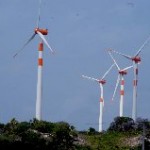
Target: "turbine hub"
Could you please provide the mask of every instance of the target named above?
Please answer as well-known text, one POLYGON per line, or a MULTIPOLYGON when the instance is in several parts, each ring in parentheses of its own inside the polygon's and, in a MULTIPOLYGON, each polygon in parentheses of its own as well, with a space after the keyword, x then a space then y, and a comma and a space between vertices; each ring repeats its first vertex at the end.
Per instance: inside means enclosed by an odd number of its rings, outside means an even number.
POLYGON ((104 84, 106 83, 106 80, 103 80, 103 79, 99 81, 99 83, 104 84))
POLYGON ((37 32, 39 32, 44 35, 47 35, 48 33, 48 29, 45 29, 35 28, 35 30, 34 30, 37 35, 37 32))
POLYGON ((137 63, 141 62, 141 58, 138 56, 136 56, 132 58, 132 62, 133 60, 136 64, 137 63))
POLYGON ((127 71, 125 70, 121 70, 120 69, 119 74, 124 75, 128 74, 127 73, 127 71))

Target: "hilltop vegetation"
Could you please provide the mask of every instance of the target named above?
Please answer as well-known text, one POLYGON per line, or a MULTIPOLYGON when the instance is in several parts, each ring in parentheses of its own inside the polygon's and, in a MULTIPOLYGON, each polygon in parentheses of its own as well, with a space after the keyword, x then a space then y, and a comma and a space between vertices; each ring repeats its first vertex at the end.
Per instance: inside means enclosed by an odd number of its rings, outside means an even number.
POLYGON ((28 122, 19 122, 14 118, 9 122, 5 124, 0 123, 0 144, 3 149, 15 148, 16 149, 29 148, 35 150, 48 150, 46 149, 55 150, 136 150, 141 149, 142 145, 145 146, 145 150, 150 150, 150 122, 146 119, 137 119, 137 122, 134 122, 131 118, 125 117, 116 117, 107 130, 102 132, 103 133, 98 133, 95 129, 91 127, 86 131, 77 131, 74 126, 72 126, 65 122, 59 122, 55 123, 44 121, 39 121, 35 119, 31 120, 28 122))

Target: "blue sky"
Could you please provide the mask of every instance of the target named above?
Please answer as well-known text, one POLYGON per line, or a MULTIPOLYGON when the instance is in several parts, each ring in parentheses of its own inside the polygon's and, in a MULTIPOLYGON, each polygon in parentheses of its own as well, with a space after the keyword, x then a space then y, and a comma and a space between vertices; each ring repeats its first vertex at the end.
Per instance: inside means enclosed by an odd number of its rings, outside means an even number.
MULTIPOLYGON (((96 78, 100 78, 113 62, 105 50, 108 48, 112 48, 120 52, 131 55, 135 53, 150 34, 149 8, 150 4, 150 0, 72 0, 43 0, 41 10, 41 18, 40 27, 44 28, 48 28, 49 32, 47 39, 52 48, 56 51, 54 57, 45 46, 44 53, 43 88, 43 95, 42 116, 43 120, 52 121, 66 121, 73 125, 80 130, 85 130, 92 126, 98 130, 99 102, 99 98, 100 94, 99 87, 96 83, 81 78, 82 73, 96 78)), ((35 117, 36 84, 37 80, 37 56, 38 58, 37 46, 40 38, 36 37, 14 60, 13 56, 22 46, 32 34, 35 27, 38 14, 38 0, 27 0, 25 1, 15 0, 0 1, 0 42, 1 46, 0 57, 0 76, 1 82, 0 87, 1 91, 0 98, 0 122, 7 122, 14 117, 20 121, 29 120, 35 117)), ((137 112, 138 117, 149 118, 150 92, 149 78, 150 74, 148 67, 149 66, 150 44, 148 44, 143 50, 141 54, 142 61, 139 67, 139 78, 137 112)), ((107 83, 104 88, 105 107, 104 110, 104 129, 106 129, 115 117, 119 115, 119 90, 113 103, 110 101, 112 96, 117 76, 117 70, 113 69, 107 77, 107 83)), ((132 86, 133 72, 131 69, 125 79, 125 90, 124 113, 125 116, 131 117, 132 101, 132 86)), ((125 67, 131 64, 126 60, 116 55, 114 55, 120 67, 125 67)))

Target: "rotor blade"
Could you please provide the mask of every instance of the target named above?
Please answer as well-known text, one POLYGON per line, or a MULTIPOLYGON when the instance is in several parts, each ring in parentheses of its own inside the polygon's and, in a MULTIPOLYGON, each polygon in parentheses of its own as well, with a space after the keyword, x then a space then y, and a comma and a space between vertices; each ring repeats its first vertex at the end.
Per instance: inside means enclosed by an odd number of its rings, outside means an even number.
POLYGON ((112 102, 114 98, 119 84, 120 79, 120 75, 119 74, 116 82, 116 84, 115 88, 112 98, 112 102))
POLYGON ((148 43, 150 39, 150 35, 139 49, 135 55, 135 57, 139 55, 141 51, 148 43))
POLYGON ((38 12, 37 25, 37 29, 39 26, 40 19, 41 11, 41 6, 42 0, 39 0, 39 7, 38 12))
POLYGON ((43 34, 41 34, 38 30, 37 32, 38 34, 43 41, 53 54, 54 54, 54 52, 48 43, 46 39, 43 34))
POLYGON ((122 56, 126 58, 131 60, 133 58, 131 56, 121 53, 111 49, 110 49, 107 51, 113 52, 122 56))
POLYGON ((117 63, 116 60, 115 60, 110 52, 108 52, 113 61, 119 71, 120 69, 120 68, 117 63))
POLYGON ((132 64, 131 66, 127 67, 121 70, 123 71, 127 70, 134 67, 133 66, 132 64))
POLYGON ((82 77, 87 79, 99 82, 99 80, 95 78, 83 75, 82 76, 82 77))
POLYGON ((31 42, 35 36, 36 34, 35 32, 23 46, 13 57, 15 58, 26 46, 27 44, 28 46, 29 42, 31 42))
POLYGON ((103 76, 102 78, 103 80, 106 76, 111 70, 115 64, 112 64, 111 66, 106 72, 103 76))

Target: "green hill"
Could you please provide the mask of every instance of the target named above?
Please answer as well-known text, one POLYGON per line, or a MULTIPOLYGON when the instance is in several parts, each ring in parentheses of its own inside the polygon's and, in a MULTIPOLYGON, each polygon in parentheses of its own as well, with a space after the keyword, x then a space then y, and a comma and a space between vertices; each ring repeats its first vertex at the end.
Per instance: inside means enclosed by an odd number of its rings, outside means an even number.
POLYGON ((54 123, 45 121, 39 121, 35 119, 31 120, 28 122, 19 122, 15 119, 13 119, 9 122, 5 124, 0 123, 0 141, 1 149, 10 149, 8 148, 14 149, 31 148, 34 150, 42 149, 43 150, 49 150, 47 149, 54 150, 141 150, 143 145, 144 148, 145 146, 145 150, 150 150, 150 123, 147 119, 143 119, 139 118, 135 123, 131 118, 125 117, 116 117, 107 130, 101 133, 97 132, 94 128, 90 127, 87 131, 77 131, 74 126, 72 126, 65 122, 58 122, 54 123))

